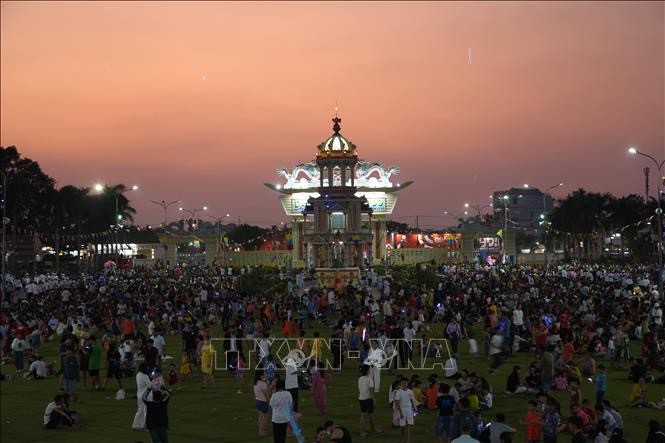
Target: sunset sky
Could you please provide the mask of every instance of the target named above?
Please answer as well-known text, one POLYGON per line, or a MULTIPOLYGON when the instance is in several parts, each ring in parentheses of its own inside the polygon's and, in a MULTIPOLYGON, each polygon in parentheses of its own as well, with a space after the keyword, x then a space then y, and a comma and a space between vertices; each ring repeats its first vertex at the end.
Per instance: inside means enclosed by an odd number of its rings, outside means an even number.
MULTIPOLYGON (((207 204, 212 215, 232 214, 234 220, 269 225, 285 220, 276 194, 263 186, 263 182, 277 182, 276 168, 314 159, 315 147, 330 135, 335 105, 339 106, 343 134, 357 145, 362 159, 400 165, 399 181, 415 180, 415 184, 401 193, 395 216, 412 224, 414 215, 438 215, 444 210, 462 211, 464 201, 485 204, 491 192, 527 183, 544 188, 562 181, 567 185, 554 194, 559 197, 577 188, 621 194, 645 192, 642 170, 648 163, 625 154, 629 144, 660 158, 665 157, 665 10, 663 2, 469 3, 331 3, 19 2, 1 2, 1 145, 16 145, 22 154, 35 160, 62 185, 90 186, 96 182, 139 184, 142 190, 129 194, 140 224, 160 223, 163 211, 148 200, 183 200, 183 206, 191 208, 207 204)), ((420 224, 449 223, 431 217, 420 224)), ((656 185, 653 167, 652 193, 656 185)))

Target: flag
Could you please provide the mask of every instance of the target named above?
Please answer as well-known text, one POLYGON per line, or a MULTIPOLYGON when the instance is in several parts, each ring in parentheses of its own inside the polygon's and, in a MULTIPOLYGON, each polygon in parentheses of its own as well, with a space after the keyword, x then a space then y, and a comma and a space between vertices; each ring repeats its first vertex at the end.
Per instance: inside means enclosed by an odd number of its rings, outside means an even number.
POLYGON ((503 238, 503 229, 499 229, 501 230, 497 231, 496 236, 500 238, 503 238))

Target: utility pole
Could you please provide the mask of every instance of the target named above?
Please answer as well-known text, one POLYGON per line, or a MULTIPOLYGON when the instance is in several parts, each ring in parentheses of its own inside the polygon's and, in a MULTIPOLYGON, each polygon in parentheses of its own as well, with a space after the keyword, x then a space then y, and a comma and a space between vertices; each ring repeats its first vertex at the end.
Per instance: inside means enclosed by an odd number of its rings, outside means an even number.
POLYGON ((658 289, 660 298, 664 295, 663 286, 663 273, 665 272, 663 269, 663 256, 665 253, 665 249, 663 240, 662 223, 662 215, 663 209, 661 203, 663 196, 661 190, 661 183, 663 172, 663 168, 665 165, 665 160, 659 161, 651 155, 640 152, 636 147, 629 147, 628 152, 633 155, 639 155, 649 159, 655 164, 659 175, 661 178, 657 182, 657 204, 656 215, 658 243, 657 248, 658 270, 658 289))
POLYGON ((650 169, 647 165, 643 170, 645 177, 645 202, 648 203, 649 199, 649 175, 650 169))
POLYGON ((506 195, 503 196, 504 208, 504 220, 503 239, 502 243, 503 249, 503 264, 506 264, 507 251, 506 247, 508 230, 508 201, 509 197, 506 195))
POLYGON ((59 274, 59 256, 60 252, 59 233, 60 230, 59 223, 56 223, 55 242, 56 255, 55 259, 56 269, 56 273, 59 274))
POLYGON ((164 200, 163 200, 159 202, 150 200, 150 202, 159 206, 163 208, 164 214, 163 226, 166 227, 167 225, 167 211, 169 207, 173 205, 181 202, 181 200, 172 201, 168 203, 164 200))
POLYGON ((5 262, 7 254, 6 251, 6 226, 7 222, 6 213, 6 173, 2 172, 2 225, 1 229, 2 235, 2 261, 1 265, 0 286, 3 297, 5 294, 5 262))

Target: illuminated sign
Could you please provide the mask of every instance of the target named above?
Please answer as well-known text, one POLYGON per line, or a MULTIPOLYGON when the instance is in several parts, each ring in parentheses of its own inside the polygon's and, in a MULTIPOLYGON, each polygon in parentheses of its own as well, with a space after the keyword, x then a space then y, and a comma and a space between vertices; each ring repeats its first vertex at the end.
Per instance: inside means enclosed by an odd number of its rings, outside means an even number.
POLYGON ((478 249, 500 249, 501 247, 501 239, 498 237, 483 237, 478 239, 478 249))
POLYGON ((371 209, 377 211, 384 211, 386 208, 386 203, 385 198, 368 198, 368 203, 371 209))
POLYGON ((292 210, 295 212, 302 212, 305 208, 307 203, 307 199, 303 200, 293 199, 292 202, 292 210))

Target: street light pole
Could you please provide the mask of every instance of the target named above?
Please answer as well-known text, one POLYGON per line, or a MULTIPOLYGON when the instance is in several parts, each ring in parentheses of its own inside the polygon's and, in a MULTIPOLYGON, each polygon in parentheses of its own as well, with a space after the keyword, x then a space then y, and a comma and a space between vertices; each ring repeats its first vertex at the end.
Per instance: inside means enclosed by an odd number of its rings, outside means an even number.
POLYGON ((2 233, 2 257, 0 282, 0 286, 3 298, 5 294, 5 262, 7 254, 6 249, 6 221, 7 223, 6 214, 6 173, 2 172, 2 225, 1 229, 2 233))
POLYGON ((662 220, 662 213, 661 200, 662 198, 661 183, 663 175, 663 167, 665 164, 665 160, 658 162, 653 156, 640 152, 636 147, 631 147, 627 150, 630 154, 643 156, 651 160, 656 166, 658 171, 657 190, 657 207, 656 211, 657 219, 658 249, 658 284, 659 296, 663 297, 663 256, 665 252, 663 245, 662 220))
MULTIPOLYGON (((119 238, 118 233, 120 224, 119 209, 119 196, 127 192, 132 191, 136 191, 139 189, 138 185, 133 185, 128 187, 123 184, 119 184, 113 188, 115 204, 115 214, 113 226, 114 230, 114 235, 116 263, 118 262, 120 254, 118 239, 119 238)), ((100 193, 109 188, 99 183, 94 185, 94 190, 100 193)))
POLYGON ((223 220, 230 217, 230 214, 227 213, 226 215, 221 217, 209 216, 212 220, 215 220, 217 225, 216 242, 216 254, 219 258, 220 252, 220 248, 221 224, 222 220, 223 220))
POLYGON ((471 208, 475 210, 479 219, 480 220, 482 216, 482 210, 486 208, 490 208, 494 206, 493 205, 492 203, 486 205, 480 206, 482 205, 473 205, 468 203, 464 203, 464 207, 467 208, 471 208))
POLYGON ((164 217, 163 226, 166 227, 167 225, 167 211, 169 207, 173 205, 181 202, 181 200, 178 200, 167 203, 165 202, 167 201, 163 200, 159 202, 150 200, 150 202, 159 206, 163 208, 164 213, 164 217))
POLYGON ((196 214, 201 211, 205 211, 209 208, 206 206, 202 206, 201 208, 193 209, 186 209, 182 207, 179 207, 179 211, 189 213, 192 219, 192 222, 195 223, 196 221, 196 214))
POLYGON ((503 237, 502 242, 503 256, 502 260, 504 265, 506 262, 506 254, 507 252, 506 248, 508 228, 508 204, 509 196, 505 194, 502 198, 504 205, 504 222, 503 237))

